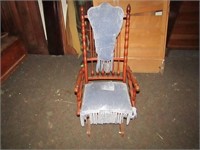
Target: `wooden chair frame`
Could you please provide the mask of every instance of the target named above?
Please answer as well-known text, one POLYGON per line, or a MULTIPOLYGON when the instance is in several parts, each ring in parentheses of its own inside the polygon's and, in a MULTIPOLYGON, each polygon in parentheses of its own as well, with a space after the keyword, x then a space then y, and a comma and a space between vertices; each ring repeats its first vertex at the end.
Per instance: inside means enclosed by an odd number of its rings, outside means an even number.
MULTIPOLYGON (((83 67, 81 67, 80 71, 79 71, 74 91, 77 97, 77 110, 76 112, 77 116, 80 116, 80 112, 82 103, 82 98, 84 90, 84 85, 91 81, 102 80, 111 80, 120 81, 126 83, 127 83, 128 88, 131 102, 131 104, 134 108, 136 104, 136 93, 139 92, 139 85, 130 68, 127 64, 128 58, 128 48, 129 36, 130 16, 131 8, 130 4, 129 4, 126 9, 126 15, 124 16, 125 28, 124 45, 124 49, 123 56, 121 56, 120 48, 121 42, 121 37, 120 35, 118 36, 115 48, 114 56, 113 71, 107 74, 102 69, 102 73, 96 73, 94 67, 97 60, 93 38, 92 29, 90 25, 88 20, 87 15, 84 14, 84 9, 85 8, 81 7, 81 23, 82 35, 83 57, 83 67), (122 68, 123 68, 121 73, 120 69, 120 63, 122 68), (89 42, 87 42, 88 37, 90 38, 89 42), (88 29, 85 29, 87 25, 88 29)), ((120 127, 120 132, 123 136, 124 132, 124 128, 121 124, 120 127)), ((90 135, 90 125, 88 125, 88 129, 87 134, 90 135)), ((87 119, 88 121, 89 123, 89 119, 87 119)))

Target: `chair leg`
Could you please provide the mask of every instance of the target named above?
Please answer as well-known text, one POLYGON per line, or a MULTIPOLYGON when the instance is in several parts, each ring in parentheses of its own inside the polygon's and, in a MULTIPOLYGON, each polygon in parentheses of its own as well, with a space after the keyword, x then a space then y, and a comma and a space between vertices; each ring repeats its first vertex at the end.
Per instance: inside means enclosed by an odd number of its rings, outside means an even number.
POLYGON ((86 133, 90 138, 91 128, 90 119, 88 117, 86 121, 87 125, 87 129, 86 133))
POLYGON ((125 131, 124 128, 124 124, 122 123, 120 124, 119 125, 119 133, 123 138, 124 136, 125 131))

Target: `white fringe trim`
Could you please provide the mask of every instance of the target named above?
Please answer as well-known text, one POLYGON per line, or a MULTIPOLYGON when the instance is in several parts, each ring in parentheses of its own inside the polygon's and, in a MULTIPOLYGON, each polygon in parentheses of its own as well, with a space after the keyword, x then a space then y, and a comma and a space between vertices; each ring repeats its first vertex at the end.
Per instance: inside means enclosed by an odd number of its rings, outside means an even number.
POLYGON ((132 111, 126 112, 119 112, 121 111, 115 112, 108 112, 104 111, 98 112, 88 113, 80 114, 80 121, 82 126, 84 126, 85 120, 86 120, 88 116, 90 120, 90 124, 102 124, 111 123, 118 124, 122 123, 124 118, 128 119, 127 120, 127 125, 128 125, 130 120, 136 118, 137 116, 137 112, 135 107, 132 107, 132 111))
POLYGON ((111 72, 113 68, 113 57, 111 60, 107 61, 102 60, 98 58, 96 68, 96 72, 97 72, 101 71, 99 72, 104 71, 107 73, 111 72))

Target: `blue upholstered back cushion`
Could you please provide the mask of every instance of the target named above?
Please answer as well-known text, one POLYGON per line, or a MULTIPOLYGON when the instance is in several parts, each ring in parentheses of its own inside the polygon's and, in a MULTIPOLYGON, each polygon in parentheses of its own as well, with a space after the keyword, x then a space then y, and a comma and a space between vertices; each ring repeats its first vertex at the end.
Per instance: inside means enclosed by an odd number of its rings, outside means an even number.
POLYGON ((107 3, 102 3, 102 4, 96 7, 91 7, 88 11, 88 18, 93 29, 95 42, 96 51, 98 55, 98 58, 102 60, 107 61, 111 60, 113 56, 113 54, 116 38, 118 35, 121 29, 123 23, 123 19, 124 13, 121 7, 114 7, 107 3))

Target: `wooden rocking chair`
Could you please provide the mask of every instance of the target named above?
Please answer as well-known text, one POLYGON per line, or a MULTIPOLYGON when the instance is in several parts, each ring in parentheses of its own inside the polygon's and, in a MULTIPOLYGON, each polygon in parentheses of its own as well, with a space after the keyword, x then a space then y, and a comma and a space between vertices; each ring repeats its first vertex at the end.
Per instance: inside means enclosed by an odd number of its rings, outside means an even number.
POLYGON ((107 3, 103 3, 96 7, 91 7, 85 16, 83 7, 81 7, 82 36, 83 52, 83 65, 80 70, 77 79, 75 87, 75 93, 77 97, 77 116, 80 116, 81 125, 87 124, 87 135, 90 136, 90 124, 108 124, 110 123, 119 124, 120 133, 123 137, 124 133, 124 129, 123 120, 126 119, 127 125, 130 120, 135 118, 137 114, 136 111, 136 93, 139 92, 139 86, 130 68, 127 64, 128 58, 128 46, 129 36, 130 16, 131 8, 128 4, 126 11, 126 16, 120 7, 114 7, 107 3), (125 36, 121 32, 121 28, 124 24, 125 28, 125 36), (121 38, 124 37, 124 47, 121 49, 121 38))

